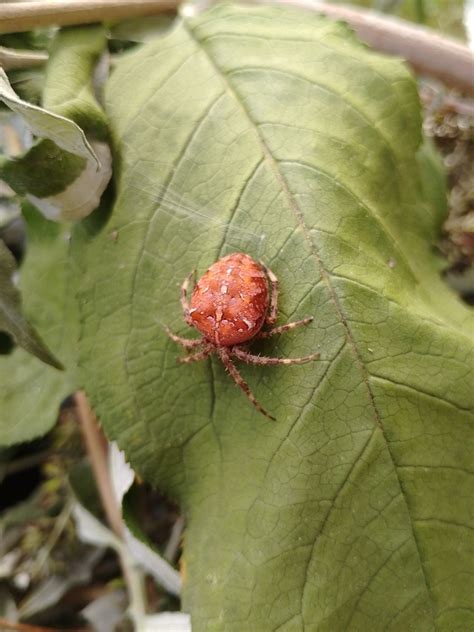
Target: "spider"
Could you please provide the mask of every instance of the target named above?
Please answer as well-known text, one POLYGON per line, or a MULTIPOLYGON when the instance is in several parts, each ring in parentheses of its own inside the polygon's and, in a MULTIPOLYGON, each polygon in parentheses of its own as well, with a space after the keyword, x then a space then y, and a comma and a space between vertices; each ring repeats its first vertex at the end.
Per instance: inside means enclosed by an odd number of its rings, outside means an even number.
POLYGON ((195 270, 183 281, 181 288, 181 303, 184 320, 188 325, 197 329, 203 336, 198 339, 188 339, 177 335, 166 328, 167 335, 175 342, 183 346, 187 352, 196 348, 197 352, 177 359, 178 363, 190 363, 205 359, 213 353, 217 354, 233 379, 260 413, 273 420, 276 419, 260 405, 232 361, 233 357, 246 363, 260 365, 283 365, 302 364, 318 359, 320 354, 316 353, 297 358, 283 358, 265 357, 251 354, 247 349, 247 343, 279 334, 310 323, 314 317, 308 317, 301 320, 274 327, 278 314, 278 280, 274 273, 262 263, 258 263, 248 255, 241 253, 234 253, 220 259, 209 268, 194 286, 190 304, 187 297, 189 282, 195 275, 195 270), (264 325, 270 329, 263 330, 264 325))

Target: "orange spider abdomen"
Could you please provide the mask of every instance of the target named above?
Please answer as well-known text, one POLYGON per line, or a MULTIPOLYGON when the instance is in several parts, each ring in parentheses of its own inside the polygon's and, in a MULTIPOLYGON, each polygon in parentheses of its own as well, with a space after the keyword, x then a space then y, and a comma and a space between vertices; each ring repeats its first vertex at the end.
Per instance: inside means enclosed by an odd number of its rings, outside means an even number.
POLYGON ((220 259, 210 267, 198 281, 193 292, 190 305, 190 315, 194 325, 208 340, 219 346, 232 346, 249 340, 257 334, 263 325, 269 305, 269 293, 267 276, 261 265, 249 256, 241 253, 235 253, 220 259))

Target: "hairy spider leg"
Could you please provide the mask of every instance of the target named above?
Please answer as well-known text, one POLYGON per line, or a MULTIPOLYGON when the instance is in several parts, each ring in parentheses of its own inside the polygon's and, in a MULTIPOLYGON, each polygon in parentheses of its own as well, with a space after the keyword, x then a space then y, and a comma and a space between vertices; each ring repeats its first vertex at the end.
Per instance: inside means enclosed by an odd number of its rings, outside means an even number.
MULTIPOLYGON (((278 316, 279 283, 278 279, 271 269, 262 262, 260 262, 266 273, 269 279, 271 288, 270 303, 268 314, 265 320, 265 324, 270 327, 274 326, 277 320, 278 316)), ((280 334, 299 326, 308 324, 313 321, 313 317, 309 317, 304 319, 273 328, 268 331, 260 331, 254 338, 267 338, 273 335, 280 334)))
POLYGON ((177 363, 182 364, 196 362, 206 359, 213 352, 213 348, 209 346, 197 353, 182 357, 176 359, 177 363))
POLYGON ((265 410, 257 400, 250 389, 248 385, 242 377, 233 363, 227 350, 227 349, 218 347, 217 352, 221 360, 236 384, 245 394, 258 411, 275 422, 276 419, 265 410))
POLYGON ((310 355, 296 358, 279 358, 260 356, 252 354, 236 346, 231 349, 231 354, 238 358, 238 359, 250 364, 263 365, 293 365, 303 364, 317 359, 321 356, 318 352, 310 355))
POLYGON ((278 316, 278 305, 279 287, 279 283, 278 279, 274 273, 262 262, 260 262, 266 273, 270 282, 271 289, 270 296, 270 303, 268 313, 265 320, 266 325, 271 327, 276 323, 278 316))
POLYGON ((259 339, 268 338, 274 335, 280 334, 293 329, 297 327, 307 325, 313 321, 313 317, 308 317, 298 321, 291 322, 281 326, 275 327, 267 331, 260 331, 255 337, 255 339, 259 339))
POLYGON ((190 349, 202 346, 204 342, 202 338, 200 339, 189 339, 179 336, 175 334, 167 327, 165 327, 165 331, 169 338, 176 343, 182 345, 186 349, 190 349))
POLYGON ((189 326, 194 327, 194 324, 191 318, 189 305, 187 297, 187 292, 190 280, 195 276, 196 270, 193 270, 184 280, 181 286, 181 304, 183 313, 183 317, 185 321, 189 326))

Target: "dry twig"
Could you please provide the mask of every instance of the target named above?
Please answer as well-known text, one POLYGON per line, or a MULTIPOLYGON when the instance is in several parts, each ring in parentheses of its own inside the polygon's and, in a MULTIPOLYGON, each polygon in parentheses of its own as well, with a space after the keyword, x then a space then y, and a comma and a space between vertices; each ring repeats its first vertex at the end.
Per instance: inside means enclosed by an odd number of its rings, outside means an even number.
POLYGON ((81 430, 94 474, 100 497, 109 525, 116 535, 121 539, 123 535, 123 524, 120 510, 117 504, 108 467, 108 459, 106 445, 106 441, 98 425, 97 421, 86 396, 83 391, 79 391, 74 395, 81 430))
POLYGON ((113 487, 108 465, 107 442, 99 427, 97 420, 91 408, 86 395, 83 391, 77 391, 74 396, 76 404, 78 418, 102 503, 109 525, 123 545, 119 552, 121 566, 129 597, 130 613, 135 622, 145 615, 145 602, 142 573, 135 566, 124 540, 124 526, 120 508, 117 501, 113 487))

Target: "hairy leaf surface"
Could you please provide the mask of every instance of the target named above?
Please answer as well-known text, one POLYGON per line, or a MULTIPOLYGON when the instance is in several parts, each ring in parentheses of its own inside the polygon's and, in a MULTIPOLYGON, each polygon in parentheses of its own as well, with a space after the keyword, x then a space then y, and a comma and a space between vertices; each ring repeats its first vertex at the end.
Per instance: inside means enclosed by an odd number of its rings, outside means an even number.
POLYGON ((471 454, 466 445, 473 401, 469 371, 472 365, 469 313, 440 281, 431 245, 439 219, 426 189, 428 162, 420 169, 420 113, 415 83, 401 62, 379 56, 359 44, 345 26, 290 9, 221 7, 185 22, 166 36, 135 50, 118 62, 106 91, 106 105, 120 165, 115 208, 103 230, 80 230, 75 237, 75 253, 81 269, 82 362, 84 383, 109 436, 116 440, 138 472, 181 501, 186 511, 184 610, 192 613, 193 631, 289 631, 460 630, 472 628, 468 549, 471 454), (266 342, 257 352, 287 357, 321 351, 321 361, 294 367, 240 367, 258 399, 278 418, 273 423, 256 412, 215 359, 187 366, 176 366, 179 349, 165 336, 163 325, 192 336, 181 320, 178 285, 194 267, 201 273, 216 259, 234 251, 244 251, 270 266, 281 282, 280 323, 314 314, 312 326, 266 342))

